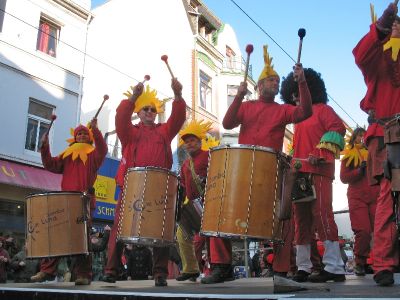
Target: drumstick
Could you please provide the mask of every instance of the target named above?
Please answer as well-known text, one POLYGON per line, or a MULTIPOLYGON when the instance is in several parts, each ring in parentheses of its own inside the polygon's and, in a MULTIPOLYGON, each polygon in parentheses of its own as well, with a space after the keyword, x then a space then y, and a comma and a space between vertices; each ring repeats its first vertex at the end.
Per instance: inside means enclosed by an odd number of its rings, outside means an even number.
POLYGON ((141 83, 143 84, 147 81, 149 81, 151 77, 149 76, 151 75, 146 75, 145 74, 144 79, 141 83))
POLYGON ((57 117, 55 114, 52 114, 51 117, 51 121, 47 130, 45 134, 46 135, 48 135, 52 126, 54 121, 57 117))
POLYGON ((247 81, 249 65, 250 58, 250 54, 252 53, 254 49, 252 44, 248 44, 246 47, 247 58, 246 61, 246 65, 244 77, 244 82, 246 82, 247 81))
POLYGON ((168 63, 168 56, 166 55, 162 55, 161 57, 161 61, 162 59, 165 63, 170 73, 172 78, 176 78, 175 77, 168 63))
POLYGON ((303 38, 304 38, 306 34, 306 30, 304 28, 300 28, 298 31, 298 35, 300 39, 299 42, 298 55, 297 59, 297 63, 300 63, 302 48, 303 38))
POLYGON ((109 99, 109 97, 106 93, 103 97, 103 101, 102 101, 101 105, 97 111, 93 119, 96 119, 98 116, 105 102, 105 101, 109 99))

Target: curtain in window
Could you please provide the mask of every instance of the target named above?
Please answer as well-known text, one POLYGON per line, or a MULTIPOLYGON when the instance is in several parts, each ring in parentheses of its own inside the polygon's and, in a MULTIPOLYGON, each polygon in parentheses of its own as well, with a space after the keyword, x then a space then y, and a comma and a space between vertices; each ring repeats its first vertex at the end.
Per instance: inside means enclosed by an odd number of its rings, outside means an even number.
POLYGON ((50 27, 48 24, 44 23, 43 22, 40 26, 38 49, 39 50, 43 52, 47 53, 48 49, 49 39, 50 27))

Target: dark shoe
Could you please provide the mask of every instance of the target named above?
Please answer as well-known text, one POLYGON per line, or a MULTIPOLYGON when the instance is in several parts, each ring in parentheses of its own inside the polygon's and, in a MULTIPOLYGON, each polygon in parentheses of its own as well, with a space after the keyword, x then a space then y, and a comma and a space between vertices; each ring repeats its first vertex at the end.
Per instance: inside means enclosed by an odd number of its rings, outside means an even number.
POLYGON ((38 272, 38 273, 30 278, 31 282, 40 282, 51 281, 55 279, 55 276, 42 272, 38 272))
POLYGON ((389 286, 394 284, 393 272, 392 272, 388 270, 384 270, 375 274, 373 278, 376 283, 380 286, 389 286))
POLYGON ((366 274, 366 273, 365 269, 363 265, 355 265, 354 270, 355 275, 358 276, 365 276, 366 274))
POLYGON ((231 265, 221 264, 215 264, 211 267, 213 268, 211 274, 201 279, 201 283, 204 284, 208 284, 221 283, 225 281, 229 281, 234 280, 233 275, 233 271, 231 265))
POLYGON ((293 280, 297 282, 305 282, 307 281, 309 276, 310 276, 310 273, 307 272, 303 270, 300 270, 296 272, 292 279, 293 280))
POLYGON ((197 277, 199 277, 200 273, 183 273, 175 279, 178 281, 184 281, 188 280, 192 281, 196 281, 197 277))
POLYGON ((116 276, 115 276, 111 274, 106 274, 102 277, 102 281, 111 283, 115 283, 116 281, 116 276))
POLYGON ((313 274, 308 277, 308 281, 311 282, 316 283, 320 283, 330 281, 338 282, 342 282, 346 280, 346 278, 344 274, 337 274, 331 273, 325 270, 323 270, 319 273, 321 274, 313 274))
POLYGON ((91 284, 91 280, 87 278, 82 277, 78 277, 75 281, 75 285, 89 285, 91 284))
POLYGON ((163 287, 168 285, 166 280, 165 278, 161 276, 157 276, 155 279, 155 286, 158 287, 163 287))

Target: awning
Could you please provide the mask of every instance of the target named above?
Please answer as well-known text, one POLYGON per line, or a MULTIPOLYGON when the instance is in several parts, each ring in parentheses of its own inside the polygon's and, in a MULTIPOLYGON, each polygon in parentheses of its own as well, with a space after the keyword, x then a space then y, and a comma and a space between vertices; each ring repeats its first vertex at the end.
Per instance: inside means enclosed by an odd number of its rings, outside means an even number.
POLYGON ((3 160, 0 159, 0 183, 25 187, 48 191, 60 191, 62 175, 49 172, 41 168, 34 167, 27 165, 17 163, 3 160))

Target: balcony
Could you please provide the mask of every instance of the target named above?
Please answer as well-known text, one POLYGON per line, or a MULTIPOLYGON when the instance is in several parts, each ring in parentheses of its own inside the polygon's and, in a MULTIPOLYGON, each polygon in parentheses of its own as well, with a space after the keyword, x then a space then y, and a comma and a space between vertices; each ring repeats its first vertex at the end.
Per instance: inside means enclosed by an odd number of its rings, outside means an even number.
MULTIPOLYGON (((242 57, 225 57, 223 61, 223 72, 230 73, 240 74, 244 74, 246 66, 246 62, 244 58, 242 57)), ((252 79, 253 81, 252 72, 252 65, 250 65, 249 68, 248 73, 248 77, 252 79)))

